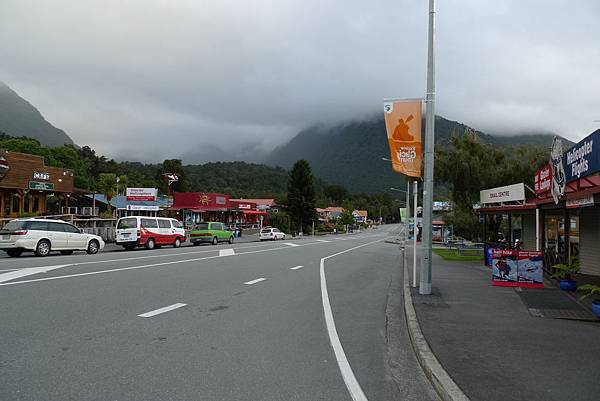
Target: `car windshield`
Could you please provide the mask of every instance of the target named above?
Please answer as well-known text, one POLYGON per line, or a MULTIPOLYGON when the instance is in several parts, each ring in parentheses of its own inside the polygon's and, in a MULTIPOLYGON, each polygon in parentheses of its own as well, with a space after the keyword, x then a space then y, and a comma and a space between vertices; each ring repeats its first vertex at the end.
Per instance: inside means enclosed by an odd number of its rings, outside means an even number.
POLYGON ((137 228, 137 222, 136 218, 125 218, 120 220, 118 224, 117 229, 124 229, 137 228))
POLYGON ((6 231, 12 231, 25 229, 27 226, 28 221, 19 220, 15 220, 6 224, 1 230, 6 231))
POLYGON ((198 223, 195 227, 196 230, 207 230, 208 228, 208 223, 198 223))

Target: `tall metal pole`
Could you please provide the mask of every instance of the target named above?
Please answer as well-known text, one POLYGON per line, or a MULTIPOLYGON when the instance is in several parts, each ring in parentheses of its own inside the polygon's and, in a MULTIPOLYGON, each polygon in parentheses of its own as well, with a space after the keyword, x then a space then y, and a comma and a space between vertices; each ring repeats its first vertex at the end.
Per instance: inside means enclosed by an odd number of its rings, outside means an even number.
POLYGON ((405 232, 405 236, 403 256, 404 260, 404 268, 406 272, 407 266, 407 261, 408 239, 409 224, 410 208, 410 183, 407 175, 407 181, 406 204, 406 215, 405 228, 404 226, 405 232))
POLYGON ((429 0, 428 54, 427 75, 426 112, 426 126, 424 164, 424 176, 425 174, 423 197, 423 227, 422 258, 419 293, 423 295, 431 294, 431 272, 432 242, 432 225, 433 183, 434 161, 434 135, 435 113, 435 63, 434 44, 435 22, 435 0, 429 0))
POLYGON ((417 222, 418 188, 418 184, 416 180, 413 184, 414 200, 414 207, 413 214, 414 218, 413 247, 413 287, 417 286, 416 282, 417 280, 417 253, 416 249, 417 241, 417 222))

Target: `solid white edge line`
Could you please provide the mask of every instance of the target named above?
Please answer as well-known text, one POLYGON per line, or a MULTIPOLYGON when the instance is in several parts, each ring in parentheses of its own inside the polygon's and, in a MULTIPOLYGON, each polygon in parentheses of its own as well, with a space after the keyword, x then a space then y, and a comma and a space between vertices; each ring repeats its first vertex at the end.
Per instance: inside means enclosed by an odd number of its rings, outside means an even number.
POLYGON ((136 316, 146 318, 150 317, 180 308, 186 306, 187 306, 187 304, 181 303, 175 303, 175 304, 161 308, 141 314, 140 314, 136 316))
POLYGON ((341 373, 347 388, 351 396, 354 401, 368 401, 356 378, 348 361, 338 335, 330 303, 324 269, 324 264, 325 260, 332 258, 341 254, 346 253, 359 248, 373 244, 382 240, 378 240, 354 247, 348 249, 325 257, 320 260, 320 275, 322 302, 325 320, 330 341, 332 347, 341 373))
POLYGON ((291 247, 296 247, 300 246, 300 245, 288 242, 283 244, 286 245, 287 245, 291 247))
POLYGON ((259 278, 254 280, 253 280, 243 283, 246 285, 251 285, 256 283, 261 282, 266 280, 266 278, 259 278))
POLYGON ((296 266, 289 269, 291 270, 296 270, 300 269, 304 267, 303 265, 298 265, 300 266, 296 266))

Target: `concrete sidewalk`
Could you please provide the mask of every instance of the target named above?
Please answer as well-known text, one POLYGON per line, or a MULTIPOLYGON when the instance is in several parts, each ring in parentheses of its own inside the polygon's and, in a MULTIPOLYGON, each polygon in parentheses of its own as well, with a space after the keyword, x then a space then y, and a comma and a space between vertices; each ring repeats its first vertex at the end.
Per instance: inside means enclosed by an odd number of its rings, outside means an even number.
POLYGON ((450 376, 471 400, 505 401, 510 400, 577 400, 600 400, 600 323, 594 322, 536 317, 532 305, 537 307, 562 308, 564 313, 579 306, 558 289, 531 290, 492 286, 490 270, 478 263, 447 262, 434 254, 433 261, 433 296, 420 296, 417 289, 411 290, 413 302, 421 329, 431 349, 450 376))

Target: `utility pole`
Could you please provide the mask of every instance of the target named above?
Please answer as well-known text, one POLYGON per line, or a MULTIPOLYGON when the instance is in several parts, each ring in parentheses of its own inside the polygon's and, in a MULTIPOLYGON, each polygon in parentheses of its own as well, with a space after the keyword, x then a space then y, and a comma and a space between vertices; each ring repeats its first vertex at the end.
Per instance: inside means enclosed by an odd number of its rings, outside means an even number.
POLYGON ((422 258, 419 293, 423 295, 427 295, 431 294, 431 276, 432 266, 431 262, 432 252, 432 216, 433 194, 434 158, 434 145, 435 135, 434 131, 435 119, 435 54, 434 50, 435 20, 435 0, 429 0, 428 44, 427 81, 426 106, 426 123, 424 169, 425 180, 424 180, 423 203, 423 227, 422 258))

